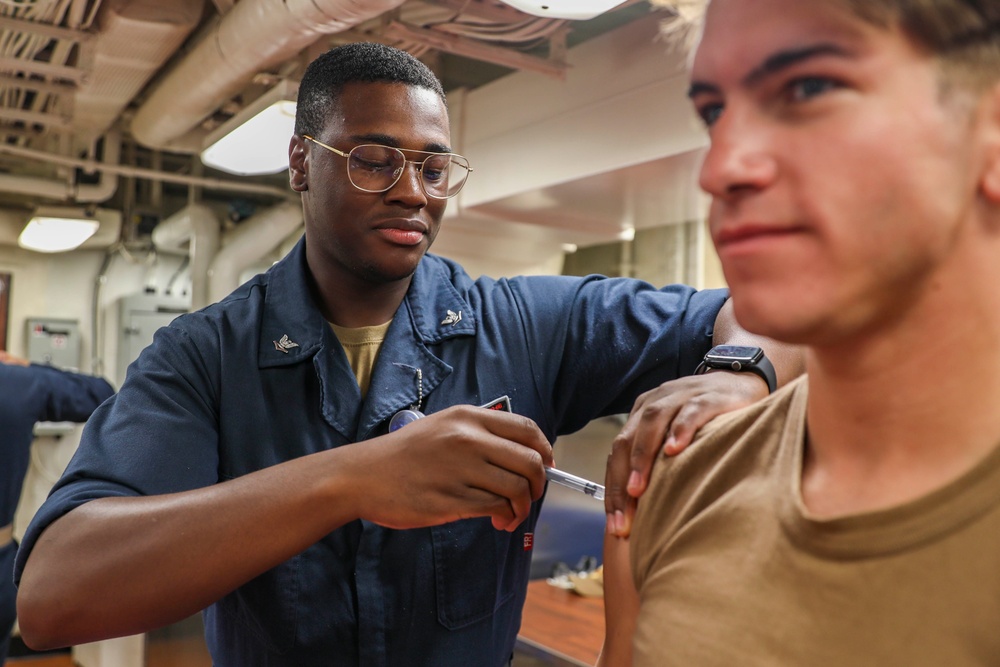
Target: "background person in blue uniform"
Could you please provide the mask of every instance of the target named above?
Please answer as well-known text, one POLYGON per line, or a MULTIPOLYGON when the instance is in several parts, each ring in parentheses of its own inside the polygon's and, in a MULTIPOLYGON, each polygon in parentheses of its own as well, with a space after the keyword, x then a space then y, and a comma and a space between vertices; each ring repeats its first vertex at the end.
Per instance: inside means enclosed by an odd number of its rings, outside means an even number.
MULTIPOLYGON (((27 531, 19 557, 21 633, 30 646, 53 647, 150 630, 204 609, 207 640, 215 665, 498 666, 511 659, 528 579, 531 541, 555 436, 578 429, 597 416, 629 411, 638 396, 678 376, 691 374, 709 346, 726 294, 622 279, 551 277, 472 280, 456 263, 427 254, 463 168, 457 155, 447 175, 436 154, 450 152, 450 131, 443 90, 431 71, 406 53, 377 44, 353 44, 330 51, 311 64, 300 83, 296 130, 290 144, 290 185, 302 195, 306 236, 287 257, 216 305, 176 319, 133 364, 117 397, 93 416, 73 462, 27 531), (392 415, 409 408, 428 416, 389 432, 392 415), (514 414, 473 407, 509 395, 514 414)), ((646 397, 642 433, 651 455, 664 443, 672 417, 693 401, 688 428, 726 409, 762 398, 768 390, 757 377, 720 373, 692 378, 646 397)), ((744 335, 723 315, 715 342, 744 335)))
POLYGON ((115 390, 102 378, 60 370, 49 366, 33 364, 0 350, 0 666, 4 663, 9 647, 10 633, 14 623, 16 590, 13 578, 13 567, 16 549, 12 536, 12 523, 29 462, 34 426, 38 421, 60 421, 83 422, 115 390))

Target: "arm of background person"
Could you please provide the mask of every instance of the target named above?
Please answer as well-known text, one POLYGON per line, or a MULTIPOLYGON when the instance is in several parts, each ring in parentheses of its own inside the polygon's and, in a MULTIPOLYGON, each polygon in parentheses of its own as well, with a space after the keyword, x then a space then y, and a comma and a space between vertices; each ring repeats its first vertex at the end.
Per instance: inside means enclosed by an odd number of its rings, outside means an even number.
POLYGON ((428 416, 378 439, 308 455, 208 487, 164 495, 100 498, 80 505, 46 527, 28 553, 19 586, 18 611, 22 636, 29 647, 48 648, 143 632, 180 620, 206 607, 248 581, 309 547, 340 525, 360 518, 393 528, 410 528, 440 524, 466 517, 491 516, 495 528, 513 530, 530 512, 531 502, 541 497, 545 485, 544 466, 552 463, 550 444, 534 423, 522 416, 466 406, 457 406, 428 416))
POLYGON ((54 367, 41 364, 32 364, 29 360, 21 358, 4 351, 0 351, 0 363, 32 369, 23 373, 32 373, 30 381, 40 389, 39 394, 46 397, 43 414, 37 417, 43 421, 62 421, 85 422, 100 404, 114 393, 113 387, 103 378, 91 375, 62 370, 54 367))
MULTIPOLYGON (((713 372, 676 379, 645 393, 638 398, 625 425, 613 443, 606 474, 606 507, 609 529, 618 536, 628 536, 637 500, 645 489, 658 451, 670 456, 681 452, 690 442, 699 428, 718 415, 752 404, 768 395, 768 387, 763 380, 754 374, 723 371, 713 372)), ((713 339, 715 345, 725 344, 761 347, 775 368, 779 388, 805 371, 801 348, 750 333, 739 326, 734 316, 731 301, 726 301, 716 318, 713 339)))
POLYGON ((108 398, 114 394, 114 388, 104 379, 100 377, 67 371, 44 365, 33 364, 29 367, 35 370, 46 385, 48 398, 45 413, 41 419, 48 421, 70 421, 80 423, 86 421, 95 410, 108 398))

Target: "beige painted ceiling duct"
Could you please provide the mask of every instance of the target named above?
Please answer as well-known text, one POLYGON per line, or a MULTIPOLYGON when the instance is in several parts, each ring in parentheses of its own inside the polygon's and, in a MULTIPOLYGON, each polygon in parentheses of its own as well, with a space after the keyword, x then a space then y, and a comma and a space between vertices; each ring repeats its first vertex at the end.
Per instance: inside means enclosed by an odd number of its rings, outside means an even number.
POLYGON ((208 273, 220 246, 221 232, 219 219, 207 205, 194 203, 188 205, 159 223, 153 230, 151 239, 158 252, 185 254, 190 256, 190 272, 192 288, 192 310, 196 310, 208 305, 208 273))
MULTIPOLYGON (((89 153, 98 137, 104 134, 103 164, 118 165, 120 160, 120 133, 112 125, 126 106, 164 64, 199 23, 205 0, 172 0, 169 4, 159 0, 105 0, 97 19, 98 27, 89 56, 92 64, 87 77, 81 81, 73 96, 74 129, 70 154, 89 153)), ((0 174, 0 192, 10 192, 64 202, 105 202, 116 192, 118 176, 100 170, 100 180, 95 184, 79 184, 73 175, 49 177, 0 174)), ((39 151, 39 159, 44 162, 45 151, 39 151)))
POLYGON ((138 142, 150 148, 192 153, 200 151, 205 132, 198 127, 199 123, 245 87, 259 72, 293 57, 323 35, 341 32, 375 17, 402 4, 404 0, 240 0, 217 24, 155 88, 133 118, 131 132, 138 142))
MULTIPOLYGON (((49 178, 0 174, 0 191, 13 192, 61 202, 94 203, 104 202, 115 193, 118 183, 117 175, 98 170, 99 178, 95 184, 80 184, 72 173, 64 178, 49 178)), ((121 136, 116 129, 105 134, 102 163, 109 165, 117 165, 120 160, 121 136)), ((39 160, 44 162, 45 154, 39 151, 28 151, 36 153, 39 160)))
POLYGON ((209 270, 208 303, 218 302, 240 285, 239 277, 243 270, 270 253, 290 235, 302 226, 303 214, 301 205, 297 202, 285 202, 256 213, 244 221, 223 239, 223 248, 213 257, 209 270))
POLYGON ((76 136, 77 141, 89 142, 107 130, 128 104, 177 50, 200 21, 205 0, 172 0, 168 3, 158 0, 104 0, 97 18, 97 37, 95 41, 91 73, 79 86, 74 99, 74 130, 83 136, 76 136))

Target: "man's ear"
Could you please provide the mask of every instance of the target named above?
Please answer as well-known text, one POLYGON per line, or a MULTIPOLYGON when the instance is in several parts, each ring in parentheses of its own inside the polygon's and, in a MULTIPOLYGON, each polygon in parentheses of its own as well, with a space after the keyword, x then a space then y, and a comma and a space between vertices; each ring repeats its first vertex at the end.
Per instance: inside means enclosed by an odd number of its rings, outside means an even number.
POLYGON ((986 124, 986 162, 981 187, 984 195, 994 206, 1000 206, 1000 82, 996 82, 986 94, 983 101, 985 114, 984 120, 986 124))
POLYGON ((299 135, 293 134, 289 146, 289 179, 291 190, 298 192, 304 192, 308 190, 307 161, 305 142, 299 135))

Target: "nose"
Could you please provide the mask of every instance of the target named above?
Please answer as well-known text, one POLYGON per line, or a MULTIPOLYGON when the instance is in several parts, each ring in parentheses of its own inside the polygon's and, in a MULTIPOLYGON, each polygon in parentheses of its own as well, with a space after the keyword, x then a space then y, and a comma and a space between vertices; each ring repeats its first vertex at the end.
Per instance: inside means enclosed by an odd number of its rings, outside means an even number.
POLYGON ((398 180, 386 193, 387 201, 396 202, 410 208, 421 208, 427 205, 428 201, 422 183, 421 162, 406 160, 401 168, 402 172, 398 180))
POLYGON ((711 127, 710 145, 700 169, 699 184, 704 191, 716 198, 731 199, 746 193, 758 191, 769 186, 778 175, 778 168, 768 131, 750 118, 737 116, 733 109, 727 109, 711 127))

